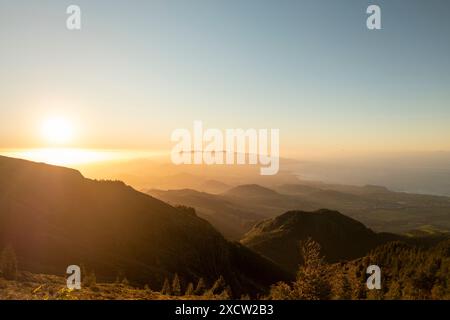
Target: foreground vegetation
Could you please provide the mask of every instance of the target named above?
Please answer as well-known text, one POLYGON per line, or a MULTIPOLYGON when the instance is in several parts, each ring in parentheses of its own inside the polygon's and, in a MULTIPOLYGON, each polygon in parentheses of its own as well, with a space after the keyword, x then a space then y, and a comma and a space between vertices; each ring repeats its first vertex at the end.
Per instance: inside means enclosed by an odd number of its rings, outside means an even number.
MULTIPOLYGON (((400 242, 392 242, 376 248, 365 257, 351 261, 332 264, 327 264, 321 254, 320 245, 311 239, 302 242, 301 251, 303 263, 298 271, 296 280, 291 283, 280 282, 272 286, 269 295, 258 297, 262 299, 287 300, 318 300, 339 299, 343 300, 372 299, 423 299, 450 300, 450 240, 445 240, 431 247, 417 246, 400 242), (380 265, 382 272, 382 288, 378 290, 368 290, 366 286, 366 268, 373 264, 380 265)), ((160 300, 229 299, 234 298, 249 299, 249 296, 233 297, 230 289, 222 276, 209 288, 201 277, 197 284, 189 283, 183 286, 177 274, 171 279, 166 279, 161 289, 155 291, 148 287, 137 287, 130 285, 126 279, 118 280, 114 283, 97 283, 93 272, 84 277, 81 290, 69 290, 66 286, 66 279, 60 276, 37 274, 17 270, 17 262, 11 248, 5 248, 0 258, 0 300, 160 300)))
POLYGON ((401 242, 392 242, 376 248, 363 258, 331 265, 324 263, 324 259, 320 254, 320 245, 309 238, 302 246, 302 256, 304 263, 299 269, 296 279, 293 283, 280 282, 271 288, 270 298, 278 300, 294 299, 320 300, 337 299, 366 299, 413 300, 417 299, 450 300, 450 240, 445 240, 430 248, 421 247, 401 242), (368 290, 366 286, 366 268, 372 264, 378 265, 382 271, 382 285, 380 290, 368 290))
POLYGON ((83 285, 81 290, 71 290, 66 288, 66 279, 62 277, 50 275, 34 274, 27 272, 19 272, 15 280, 0 278, 0 300, 174 300, 178 299, 183 300, 189 300, 200 299, 204 300, 219 299, 229 299, 230 297, 226 290, 219 292, 220 288, 216 285, 216 288, 205 289, 201 291, 195 292, 195 287, 192 292, 187 292, 178 294, 170 292, 153 291, 147 286, 143 288, 138 288, 128 284, 126 280, 121 282, 111 283, 92 283, 87 285, 83 285))

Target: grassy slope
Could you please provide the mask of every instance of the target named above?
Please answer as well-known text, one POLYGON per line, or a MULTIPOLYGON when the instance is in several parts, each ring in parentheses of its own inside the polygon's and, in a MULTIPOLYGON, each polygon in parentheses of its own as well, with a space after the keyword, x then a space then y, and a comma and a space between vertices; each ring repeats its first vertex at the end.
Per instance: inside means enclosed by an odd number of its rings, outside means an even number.
POLYGON ((59 276, 39 274, 35 274, 27 272, 20 272, 18 276, 17 280, 6 280, 0 277, 0 300, 167 300, 182 299, 187 300, 202 299, 217 299, 222 296, 207 295, 199 296, 192 295, 188 296, 171 296, 165 295, 147 288, 137 288, 125 283, 99 283, 88 286, 83 286, 81 290, 68 290, 66 286, 66 282, 65 278, 59 276))

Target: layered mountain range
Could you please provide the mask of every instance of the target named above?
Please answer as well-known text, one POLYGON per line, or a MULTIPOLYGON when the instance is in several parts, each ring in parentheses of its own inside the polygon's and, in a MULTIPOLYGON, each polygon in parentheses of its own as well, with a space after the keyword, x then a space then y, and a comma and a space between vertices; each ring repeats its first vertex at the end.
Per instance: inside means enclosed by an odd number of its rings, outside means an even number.
POLYGON ((183 281, 197 281, 200 277, 211 283, 222 275, 236 293, 258 291, 281 279, 290 278, 277 265, 237 243, 230 243, 205 220, 185 210, 178 209, 148 195, 139 192, 119 181, 99 181, 87 179, 75 170, 0 156, 0 248, 12 245, 18 258, 20 267, 31 272, 64 275, 68 265, 82 265, 88 270, 94 271, 99 280, 113 281, 119 274, 124 276, 131 282, 150 285, 156 288, 161 285, 165 278, 177 273, 183 281))

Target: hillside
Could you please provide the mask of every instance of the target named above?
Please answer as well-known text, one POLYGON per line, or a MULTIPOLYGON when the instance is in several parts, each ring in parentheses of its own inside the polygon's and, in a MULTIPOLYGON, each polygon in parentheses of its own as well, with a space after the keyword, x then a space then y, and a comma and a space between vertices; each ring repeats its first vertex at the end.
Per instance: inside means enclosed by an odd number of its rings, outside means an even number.
POLYGON ((80 290, 71 290, 67 288, 66 277, 42 274, 35 274, 28 272, 19 272, 16 279, 12 280, 8 280, 0 278, 0 301, 3 300, 202 300, 225 299, 231 298, 230 294, 227 290, 219 287, 212 292, 212 287, 206 287, 197 289, 197 283, 193 284, 180 284, 180 292, 176 293, 170 288, 165 292, 159 288, 151 288, 147 285, 143 287, 137 287, 130 284, 125 280, 106 283, 96 282, 83 283, 80 290), (189 289, 190 285, 193 290, 189 289))
POLYGON ((367 228, 361 223, 337 212, 323 209, 315 212, 291 211, 274 218, 263 221, 254 226, 242 239, 241 243, 253 250, 269 258, 291 272, 295 272, 301 262, 300 251, 300 243, 310 237, 321 245, 323 254, 328 263, 352 259, 363 256, 378 245, 388 241, 400 239, 400 236, 388 234, 378 234, 367 228))
POLYGON ((199 216, 205 219, 227 238, 233 240, 240 240, 245 233, 249 231, 254 224, 269 217, 272 217, 283 211, 294 210, 297 208, 304 208, 309 211, 317 207, 294 196, 280 194, 268 188, 253 184, 238 186, 220 194, 211 194, 190 189, 172 190, 165 191, 152 189, 146 191, 147 194, 173 205, 183 205, 195 208, 199 216))
POLYGON ((279 195, 276 191, 270 189, 256 184, 247 184, 245 185, 241 185, 233 188, 223 193, 224 196, 235 197, 233 196, 242 197, 275 197, 279 195))
POLYGON ((450 198, 448 197, 398 192, 391 191, 383 187, 370 185, 362 186, 356 186, 329 184, 314 182, 303 182, 299 184, 282 185, 275 188, 278 192, 302 199, 307 202, 315 204, 315 209, 326 208, 336 210, 361 222, 376 231, 399 233, 407 232, 413 229, 420 229, 426 226, 441 230, 450 230, 450 198))
POLYGON ((353 186, 329 184, 304 181, 296 184, 287 184, 277 185, 270 188, 253 184, 241 185, 230 189, 220 194, 201 193, 201 197, 193 190, 180 192, 172 190, 155 192, 150 189, 149 194, 170 203, 195 207, 201 216, 213 224, 222 234, 231 239, 240 239, 250 228, 255 223, 251 216, 267 218, 275 217, 281 213, 294 210, 313 211, 325 208, 338 211, 345 215, 361 222, 370 228, 378 232, 405 233, 412 230, 431 229, 443 232, 450 231, 450 197, 393 192, 383 187, 367 185, 363 186, 353 186), (226 223, 230 220, 223 217, 232 217, 233 223, 226 223), (211 206, 212 202, 225 204, 211 206))
POLYGON ((247 210, 219 195, 214 195, 190 189, 183 189, 181 190, 171 190, 167 191, 157 190, 147 190, 148 194, 173 205, 183 205, 195 208, 198 216, 205 219, 209 222, 228 239, 238 240, 257 222, 264 219, 266 217, 247 210))
POLYGON ((226 241, 209 223, 193 214, 175 208, 161 201, 139 192, 119 181, 97 181, 84 178, 79 172, 69 169, 4 157, 0 157, 0 249, 10 244, 16 253, 21 269, 37 273, 64 274, 66 267, 72 264, 82 264, 89 270, 93 270, 100 281, 113 281, 119 274, 125 276, 131 283, 148 284, 152 287, 160 287, 165 278, 177 272, 184 281, 197 281, 201 276, 208 282, 212 282, 222 275, 235 292, 256 291, 288 276, 268 261, 235 244, 226 241), (242 264, 253 268, 239 269, 242 264))
POLYGON ((336 270, 342 272, 349 285, 348 291, 350 299, 386 299, 393 300, 404 299, 408 300, 415 299, 426 300, 430 299, 439 300, 450 300, 450 239, 448 238, 427 246, 402 242, 391 242, 376 248, 364 257, 351 261, 335 265, 336 270), (375 263, 381 268, 383 276, 382 281, 382 288, 377 292, 368 292, 364 286, 366 267, 375 263))

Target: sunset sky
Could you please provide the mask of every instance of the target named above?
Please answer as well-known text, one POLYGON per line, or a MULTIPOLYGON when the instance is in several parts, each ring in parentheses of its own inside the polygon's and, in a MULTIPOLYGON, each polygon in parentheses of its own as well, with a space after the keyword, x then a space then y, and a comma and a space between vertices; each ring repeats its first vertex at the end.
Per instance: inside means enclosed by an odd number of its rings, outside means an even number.
POLYGON ((280 128, 282 155, 297 156, 312 154, 450 150, 450 32, 450 1, 363 1, 359 0, 297 1, 130 1, 0 1, 0 149, 45 148, 58 144, 68 148, 171 150, 170 133, 177 128, 192 128, 193 120, 202 120, 208 128, 280 128), (369 4, 380 4, 382 11, 382 31, 369 31, 366 27, 366 9, 369 4), (66 7, 71 4, 80 5, 82 12, 82 31, 66 30, 66 7), (52 129, 65 135, 61 141, 52 141, 52 129))

